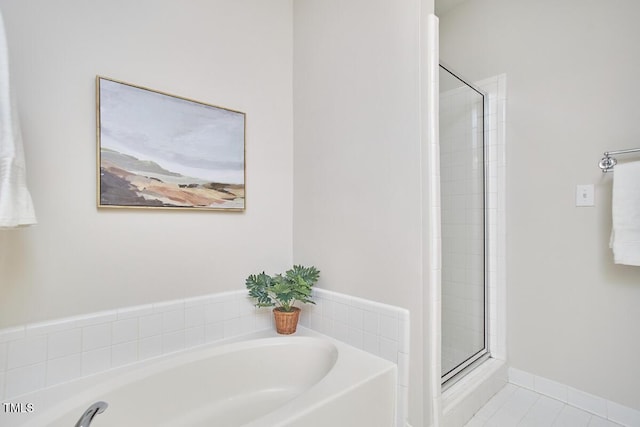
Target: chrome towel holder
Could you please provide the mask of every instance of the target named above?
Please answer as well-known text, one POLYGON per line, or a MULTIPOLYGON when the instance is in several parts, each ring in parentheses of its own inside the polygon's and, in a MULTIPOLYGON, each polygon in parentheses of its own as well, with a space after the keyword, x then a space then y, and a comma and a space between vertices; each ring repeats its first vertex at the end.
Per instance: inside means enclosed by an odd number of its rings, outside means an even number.
POLYGON ((617 159, 610 156, 616 155, 632 153, 636 152, 640 152, 640 148, 636 148, 634 149, 629 149, 612 151, 604 152, 604 157, 600 161, 598 165, 602 171, 604 173, 612 171, 614 167, 617 163, 617 159))

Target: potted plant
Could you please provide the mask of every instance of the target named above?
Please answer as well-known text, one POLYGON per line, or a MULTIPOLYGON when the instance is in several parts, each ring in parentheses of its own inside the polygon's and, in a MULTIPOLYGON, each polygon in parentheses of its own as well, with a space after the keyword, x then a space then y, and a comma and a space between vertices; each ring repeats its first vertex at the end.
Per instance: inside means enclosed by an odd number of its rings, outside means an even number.
POLYGON ((317 282, 320 272, 314 266, 306 267, 299 265, 295 265, 283 274, 270 276, 263 272, 256 275, 250 275, 246 280, 246 286, 249 291, 249 296, 256 299, 256 307, 275 307, 273 311, 275 319, 277 332, 281 334, 291 334, 295 332, 299 317, 300 308, 293 306, 296 302, 316 304, 312 300, 311 290, 313 285, 317 282))

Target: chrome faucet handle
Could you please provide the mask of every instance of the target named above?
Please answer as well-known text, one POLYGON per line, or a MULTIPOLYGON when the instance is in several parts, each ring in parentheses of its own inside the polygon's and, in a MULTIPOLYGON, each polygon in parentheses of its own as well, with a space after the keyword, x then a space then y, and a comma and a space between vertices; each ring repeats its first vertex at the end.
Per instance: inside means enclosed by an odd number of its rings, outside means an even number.
POLYGON ((98 401, 90 406, 83 414, 78 421, 74 427, 89 427, 93 419, 96 415, 101 413, 105 411, 108 406, 106 402, 102 401, 98 401))

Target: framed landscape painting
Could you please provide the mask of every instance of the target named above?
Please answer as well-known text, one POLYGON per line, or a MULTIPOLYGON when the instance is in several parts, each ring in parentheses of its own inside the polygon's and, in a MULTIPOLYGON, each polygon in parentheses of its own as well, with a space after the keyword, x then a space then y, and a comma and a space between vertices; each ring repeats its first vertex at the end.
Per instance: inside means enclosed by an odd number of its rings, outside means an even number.
POLYGON ((98 76, 96 80, 97 104, 98 207, 111 208, 155 208, 242 211, 245 207, 245 113, 207 104, 98 76))

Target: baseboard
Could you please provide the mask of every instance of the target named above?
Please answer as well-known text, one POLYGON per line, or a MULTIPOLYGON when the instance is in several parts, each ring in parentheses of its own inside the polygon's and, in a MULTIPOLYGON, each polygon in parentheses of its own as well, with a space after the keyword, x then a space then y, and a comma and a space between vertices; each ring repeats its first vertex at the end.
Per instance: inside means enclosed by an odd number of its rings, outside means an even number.
POLYGON ((640 426, 640 411, 594 395, 582 391, 561 383, 514 368, 509 368, 508 373, 509 382, 520 387, 525 388, 550 397, 572 406, 576 407, 610 421, 629 427, 636 427, 640 426))

